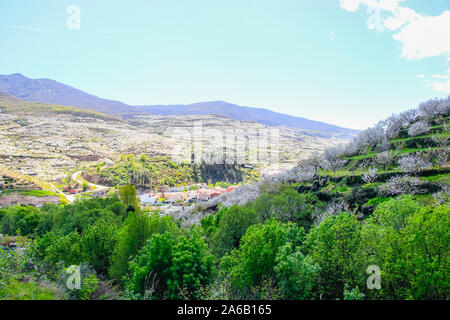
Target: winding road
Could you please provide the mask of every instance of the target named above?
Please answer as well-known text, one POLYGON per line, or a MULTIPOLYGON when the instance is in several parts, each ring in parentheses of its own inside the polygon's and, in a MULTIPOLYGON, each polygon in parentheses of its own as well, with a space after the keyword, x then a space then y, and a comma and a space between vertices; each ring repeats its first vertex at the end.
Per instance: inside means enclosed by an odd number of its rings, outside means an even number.
POLYGON ((85 191, 76 195, 71 195, 66 194, 57 188, 52 183, 51 186, 54 190, 56 193, 61 194, 66 198, 69 203, 73 203, 79 195, 95 192, 106 190, 110 190, 110 187, 94 184, 87 181, 83 181, 78 178, 82 171, 78 171, 73 174, 72 175, 72 179, 79 184, 82 185, 85 183, 94 190, 85 191))

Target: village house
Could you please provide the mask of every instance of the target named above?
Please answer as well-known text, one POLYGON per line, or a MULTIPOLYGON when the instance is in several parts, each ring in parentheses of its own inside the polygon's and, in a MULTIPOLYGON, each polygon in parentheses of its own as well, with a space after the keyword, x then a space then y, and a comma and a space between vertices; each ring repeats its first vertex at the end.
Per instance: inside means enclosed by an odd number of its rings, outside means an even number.
POLYGON ((157 201, 158 200, 154 197, 148 194, 143 194, 145 195, 140 196, 140 201, 142 204, 155 205, 157 201))
POLYGON ((171 203, 177 202, 179 201, 183 201, 183 196, 181 192, 178 192, 174 193, 167 193, 166 196, 166 200, 171 203))

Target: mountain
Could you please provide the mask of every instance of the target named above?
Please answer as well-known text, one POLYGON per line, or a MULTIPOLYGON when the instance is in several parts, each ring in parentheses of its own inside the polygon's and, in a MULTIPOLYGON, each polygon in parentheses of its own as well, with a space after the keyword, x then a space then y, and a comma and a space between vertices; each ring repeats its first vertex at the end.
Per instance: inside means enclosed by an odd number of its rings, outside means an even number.
POLYGON ((189 115, 197 115, 220 114, 237 120, 252 121, 269 126, 285 126, 305 130, 305 133, 316 136, 329 137, 350 138, 359 131, 321 122, 279 113, 266 109, 247 107, 220 101, 203 102, 187 105, 163 105, 131 106, 118 101, 103 99, 50 79, 31 79, 19 74, 11 75, 0 75, 0 91, 16 97, 26 101, 33 101, 82 108, 114 116, 127 117, 132 117, 139 114, 176 115, 180 116, 189 115))
POLYGON ((135 113, 136 109, 121 102, 117 101, 103 99, 69 86, 50 79, 31 79, 19 74, 13 74, 11 75, 0 75, 0 91, 16 97, 26 101, 32 101, 83 108, 112 115, 121 115, 129 113, 135 113))
POLYGON ((203 102, 186 105, 166 105, 140 106, 136 107, 143 111, 155 114, 164 115, 195 115, 218 114, 224 115, 237 120, 257 122, 269 126, 283 126, 307 130, 319 135, 332 136, 338 136, 344 138, 348 138, 354 136, 359 130, 349 129, 321 122, 279 113, 266 109, 241 106, 223 101, 213 101, 209 102, 203 102))

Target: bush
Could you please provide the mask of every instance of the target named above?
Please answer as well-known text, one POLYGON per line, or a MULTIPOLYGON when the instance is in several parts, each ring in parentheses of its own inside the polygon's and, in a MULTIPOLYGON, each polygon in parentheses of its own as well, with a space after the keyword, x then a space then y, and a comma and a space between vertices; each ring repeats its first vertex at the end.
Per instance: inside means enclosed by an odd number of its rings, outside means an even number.
POLYGON ((421 135, 429 132, 431 128, 426 121, 419 121, 415 123, 408 129, 408 132, 409 136, 413 137, 421 135))
POLYGON ((81 243, 83 260, 87 262, 99 273, 106 274, 110 266, 112 254, 118 239, 118 227, 115 225, 103 219, 100 219, 86 230, 83 234, 81 239, 81 243))
POLYGON ((432 166, 432 163, 426 160, 422 157, 418 155, 410 155, 400 158, 398 162, 400 167, 404 172, 409 173, 416 174, 425 169, 427 169, 432 166))
POLYGON ((157 214, 154 214, 149 217, 143 213, 137 212, 130 212, 129 216, 125 221, 120 230, 118 236, 118 240, 112 256, 111 265, 109 272, 110 276, 120 283, 124 283, 124 277, 127 274, 129 261, 133 259, 141 248, 146 244, 148 239, 154 234, 164 233, 167 231, 178 232, 178 228, 171 217, 161 217, 157 214))
POLYGON ((326 219, 317 227, 311 230, 307 237, 305 245, 308 250, 308 254, 311 258, 313 263, 317 263, 321 269, 315 285, 314 297, 318 299, 320 298, 329 299, 343 298, 345 285, 350 285, 351 287, 360 286, 364 284, 365 279, 363 263, 360 258, 361 230, 361 225, 358 221, 355 216, 347 213, 343 213, 326 219))
POLYGON ((425 184, 419 178, 408 176, 397 176, 390 179, 383 185, 379 186, 379 192, 386 196, 394 196, 398 195, 411 194, 411 195, 416 194, 425 193, 426 189, 423 188, 425 184))
POLYGON ((370 298, 381 299, 447 299, 449 283, 447 272, 449 239, 446 235, 450 226, 449 214, 450 208, 446 206, 432 207, 423 207, 413 200, 410 195, 397 200, 394 199, 379 205, 363 227, 362 240, 366 248, 364 253, 367 265, 377 265, 382 272, 382 285, 380 290, 373 290, 365 292, 370 298))
POLYGON ((219 257, 223 256, 226 253, 237 247, 241 238, 245 233, 248 227, 256 223, 257 223, 257 214, 255 210, 247 207, 240 207, 236 205, 229 208, 223 208, 218 215, 217 227, 212 234, 210 243, 214 254, 219 257))
POLYGON ((239 248, 224 256, 221 261, 221 279, 229 279, 232 292, 238 297, 242 299, 248 298, 251 293, 251 289, 259 286, 266 281, 275 277, 276 257, 280 248, 290 241, 294 250, 302 244, 304 237, 304 230, 291 223, 282 223, 272 219, 267 221, 264 225, 259 224, 249 227, 242 239, 239 248))

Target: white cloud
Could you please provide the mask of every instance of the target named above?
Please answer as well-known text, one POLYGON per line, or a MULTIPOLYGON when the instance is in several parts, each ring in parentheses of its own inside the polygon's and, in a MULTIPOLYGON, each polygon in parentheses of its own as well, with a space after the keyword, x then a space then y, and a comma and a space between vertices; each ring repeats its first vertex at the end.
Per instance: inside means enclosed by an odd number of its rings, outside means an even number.
POLYGON ((421 79, 427 86, 431 86, 434 90, 439 92, 443 92, 448 95, 450 95, 450 69, 448 69, 445 74, 432 74, 429 78, 431 79, 424 79, 427 77, 423 74, 416 76, 421 79), (440 80, 445 80, 443 81, 438 81, 440 80))
MULTIPOLYGON (((448 33, 450 29, 450 11, 444 11, 440 16, 423 16, 412 9, 399 5, 404 0, 340 0, 340 7, 348 11, 355 12, 362 4, 368 8, 367 12, 370 14, 369 21, 375 20, 378 25, 377 29, 382 30, 386 28, 392 31, 399 30, 393 35, 393 39, 401 42, 403 46, 402 53, 402 57, 411 60, 444 55, 450 55, 450 41, 448 41, 448 33)), ((372 24, 367 25, 372 26, 372 24)))
POLYGON ((392 14, 392 16, 387 17, 383 22, 385 27, 389 29, 390 30, 396 30, 408 23, 411 23, 415 21, 421 17, 420 14, 417 13, 413 10, 409 8, 405 7, 397 7, 397 8, 393 10, 389 10, 392 14))
POLYGON ((432 83, 433 89, 436 91, 445 92, 445 93, 450 95, 450 79, 446 80, 448 81, 442 82, 436 82, 432 83))
MULTIPOLYGON (((402 52, 401 57, 410 60, 419 60, 425 58, 441 56, 445 57, 446 61, 450 62, 450 43, 449 39, 450 25, 450 11, 446 10, 441 15, 435 16, 425 16, 420 14, 408 7, 400 5, 405 0, 340 0, 340 4, 341 8, 350 12, 355 12, 362 6, 366 6, 369 16, 367 24, 368 28, 383 31, 387 29, 396 32, 392 38, 402 44, 402 52)), ((430 83, 435 90, 450 93, 450 75, 443 75, 435 74, 431 76, 434 79, 447 80, 443 82, 432 82, 426 78, 423 74, 416 76, 425 82, 430 83)), ((450 68, 447 72, 450 73, 450 68)))
POLYGON ((432 77, 436 79, 449 79, 450 77, 450 75, 443 75, 437 74, 433 74, 432 77))
POLYGON ((358 0, 340 0, 340 7, 344 9, 351 12, 355 12, 359 7, 359 6, 362 1, 358 0))
POLYGON ((412 21, 408 24, 398 33, 393 36, 394 39, 403 43, 402 57, 411 60, 450 54, 450 43, 449 39, 450 21, 450 11, 445 11, 442 15, 435 17, 421 17, 412 21))

